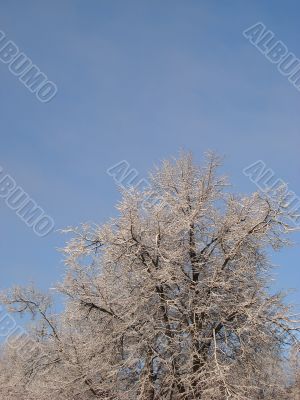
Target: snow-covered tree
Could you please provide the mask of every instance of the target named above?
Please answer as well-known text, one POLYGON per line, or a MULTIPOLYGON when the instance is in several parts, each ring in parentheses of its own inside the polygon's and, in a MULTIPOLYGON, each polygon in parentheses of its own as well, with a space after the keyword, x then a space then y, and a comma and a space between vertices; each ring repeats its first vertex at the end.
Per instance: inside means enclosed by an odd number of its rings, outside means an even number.
POLYGON ((119 216, 101 227, 85 225, 72 229, 73 237, 64 250, 67 268, 65 279, 57 288, 67 298, 65 311, 59 317, 51 313, 51 299, 33 289, 18 288, 4 294, 1 299, 14 312, 28 312, 38 320, 30 332, 30 337, 37 347, 20 361, 16 347, 6 346, 2 352, 0 367, 0 393, 5 393, 5 399, 57 399, 164 400, 283 399, 288 398, 284 383, 284 358, 287 346, 295 343, 297 327, 289 306, 284 303, 282 294, 271 294, 269 287, 272 266, 266 253, 271 248, 277 250, 290 243, 286 236, 292 230, 285 199, 285 192, 280 187, 270 196, 255 193, 249 196, 240 196, 229 193, 227 179, 218 176, 219 158, 209 154, 203 169, 194 165, 191 156, 184 154, 178 160, 167 161, 150 176, 150 187, 140 192, 134 189, 123 191, 122 201, 118 204, 119 216))

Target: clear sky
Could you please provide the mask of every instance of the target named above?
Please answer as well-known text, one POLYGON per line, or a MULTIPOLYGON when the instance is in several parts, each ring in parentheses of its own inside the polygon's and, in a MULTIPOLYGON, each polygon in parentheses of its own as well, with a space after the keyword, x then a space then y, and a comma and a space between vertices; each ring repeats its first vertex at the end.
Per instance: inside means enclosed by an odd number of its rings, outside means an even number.
MULTIPOLYGON (((54 220, 57 229, 90 221, 102 223, 115 213, 114 205, 119 197, 114 181, 106 172, 107 168, 124 159, 144 177, 153 164, 177 154, 181 148, 192 151, 198 163, 207 149, 212 149, 225 156, 224 168, 237 191, 250 192, 256 190, 255 186, 242 172, 244 167, 261 159, 299 195, 300 150, 300 94, 257 49, 242 36, 243 30, 261 20, 300 59, 299 2, 295 1, 150 0, 64 0, 40 1, 2 0, 0 4, 0 29, 58 86, 58 94, 48 103, 41 103, 9 70, 6 64, 0 63, 1 101, 1 131, 0 164, 16 181, 54 220)), ((42 288, 52 287, 63 274, 62 256, 56 250, 63 245, 65 238, 56 232, 40 239, 0 198, 0 253, 1 288, 34 280, 42 288)), ((275 256, 273 261, 280 264, 276 287, 298 289, 292 298, 300 304, 299 246, 275 256)))

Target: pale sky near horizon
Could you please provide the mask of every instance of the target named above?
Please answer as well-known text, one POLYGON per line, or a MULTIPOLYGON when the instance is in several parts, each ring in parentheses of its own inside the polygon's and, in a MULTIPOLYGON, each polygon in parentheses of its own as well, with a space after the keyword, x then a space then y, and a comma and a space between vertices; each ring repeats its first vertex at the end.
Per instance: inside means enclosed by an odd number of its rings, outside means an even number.
MULTIPOLYGON (((260 20, 300 59, 299 3, 295 1, 246 1, 146 0, 32 1, 1 0, 0 5, 0 29, 58 86, 58 94, 48 103, 41 103, 0 61, 0 79, 2 91, 0 165, 54 220, 56 229, 89 221, 102 223, 115 214, 114 206, 119 197, 115 183, 105 170, 124 159, 144 177, 149 169, 163 159, 178 155, 180 149, 191 150, 197 162, 201 162, 204 151, 212 149, 225 157, 223 170, 229 175, 236 191, 249 193, 257 188, 242 172, 243 168, 260 159, 289 185, 289 189, 300 195, 299 121, 300 93, 241 33, 260 20)), ((52 287, 63 275, 62 255, 56 249, 63 246, 65 238, 56 231, 43 238, 37 237, 0 198, 0 214, 1 288, 33 281, 42 288, 52 287)), ((274 263, 282 265, 277 271, 276 288, 295 288, 294 301, 300 303, 300 273, 298 263, 300 249, 299 245, 273 256, 274 263)), ((295 235, 295 240, 299 242, 300 235, 295 235)))

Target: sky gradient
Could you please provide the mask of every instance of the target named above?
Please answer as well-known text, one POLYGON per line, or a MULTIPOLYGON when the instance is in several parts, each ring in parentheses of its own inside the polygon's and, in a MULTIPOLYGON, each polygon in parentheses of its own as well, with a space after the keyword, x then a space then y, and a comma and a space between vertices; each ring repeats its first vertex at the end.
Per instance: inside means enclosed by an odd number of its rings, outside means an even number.
MULTIPOLYGON (((108 168, 124 159, 143 176, 162 159, 178 155, 180 149, 191 150, 197 162, 201 162, 204 152, 211 148, 225 158, 223 170, 230 176, 234 191, 249 193, 256 190, 255 186, 242 172, 243 168, 260 159, 299 196, 300 94, 278 71, 241 33, 260 20, 296 55, 300 58, 299 2, 292 1, 260 1, 139 0, 39 1, 1 1, 0 10, 0 29, 58 86, 58 94, 48 103, 42 103, 11 73, 5 64, 0 63, 1 101, 1 132, 0 165, 54 220, 56 229, 85 222, 102 223, 116 213, 114 206, 119 197, 115 182, 106 172, 108 168)), ((63 276, 64 270, 61 254, 56 249, 62 247, 66 238, 56 231, 43 238, 39 237, 0 199, 0 214, 1 288, 33 281, 42 288, 52 287, 63 276)), ((277 271, 276 288, 297 288, 292 297, 300 305, 299 259, 300 245, 273 256, 274 263, 282 265, 277 271)), ((298 243, 300 235, 293 235, 298 243)))

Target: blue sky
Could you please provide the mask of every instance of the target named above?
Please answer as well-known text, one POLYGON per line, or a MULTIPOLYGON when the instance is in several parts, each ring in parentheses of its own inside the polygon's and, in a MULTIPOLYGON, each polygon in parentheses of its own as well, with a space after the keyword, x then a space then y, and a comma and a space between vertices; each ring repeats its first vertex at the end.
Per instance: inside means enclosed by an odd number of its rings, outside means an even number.
MULTIPOLYGON (((201 161, 204 151, 212 149, 225 156, 224 170, 230 175, 235 191, 252 192, 257 188, 242 173, 243 168, 261 158, 292 190, 300 195, 299 121, 300 94, 255 47, 243 37, 242 31, 260 20, 300 58, 299 2, 293 1, 253 1, 147 0, 31 1, 1 1, 0 10, 0 28, 58 87, 58 94, 51 102, 43 104, 12 75, 5 64, 0 63, 1 101, 1 131, 0 164, 55 221, 57 229, 90 221, 102 223, 115 213, 114 205, 119 197, 114 181, 105 171, 123 158, 144 177, 149 168, 163 159, 177 154, 181 148, 193 151, 196 161, 201 161)), ((52 287, 64 272, 62 257, 56 249, 63 246, 65 237, 55 232, 43 238, 37 237, 1 199, 0 210, 1 288, 34 280, 42 288, 52 287)), ((280 264, 276 288, 297 288, 292 300, 300 303, 299 263, 300 247, 294 247, 274 256, 274 262, 280 264)), ((294 239, 299 242, 299 234, 294 239)))

